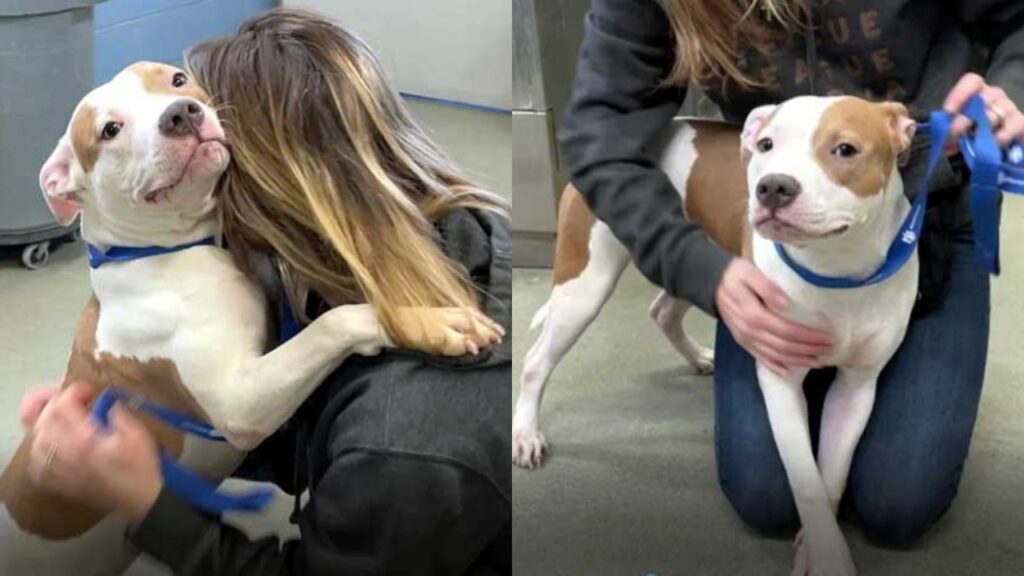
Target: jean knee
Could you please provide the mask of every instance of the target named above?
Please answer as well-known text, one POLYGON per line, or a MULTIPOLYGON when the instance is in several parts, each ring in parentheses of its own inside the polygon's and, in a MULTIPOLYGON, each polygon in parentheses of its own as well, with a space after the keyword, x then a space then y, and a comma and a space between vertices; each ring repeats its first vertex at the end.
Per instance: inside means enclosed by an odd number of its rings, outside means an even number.
POLYGON ((760 476, 749 469, 735 469, 729 470, 719 467, 719 480, 722 491, 741 520, 759 533, 770 536, 788 535, 799 529, 799 520, 789 487, 783 473, 781 483, 770 475, 760 476))
POLYGON ((924 535, 948 509, 952 501, 952 496, 944 497, 908 496, 904 493, 901 497, 876 500, 868 506, 857 505, 857 515, 865 535, 877 544, 894 548, 907 548, 919 541, 924 535))

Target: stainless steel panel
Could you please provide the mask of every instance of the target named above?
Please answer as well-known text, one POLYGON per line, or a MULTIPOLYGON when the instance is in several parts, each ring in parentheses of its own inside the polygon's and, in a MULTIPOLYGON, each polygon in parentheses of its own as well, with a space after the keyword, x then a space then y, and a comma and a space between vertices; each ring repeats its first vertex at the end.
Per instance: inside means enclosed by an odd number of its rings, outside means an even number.
POLYGON ((514 37, 513 192, 513 214, 514 264, 518 266, 550 266, 557 220, 557 199, 567 180, 561 163, 555 135, 555 127, 570 97, 577 56, 582 39, 584 15, 589 4, 588 0, 513 0, 514 37))
POLYGON ((513 0, 513 108, 520 110, 541 110, 546 107, 545 103, 538 33, 533 0, 513 0))
POLYGON ((518 111, 513 113, 512 130, 513 155, 512 162, 513 182, 512 186, 513 266, 550 266, 552 260, 557 219, 556 208, 562 177, 559 173, 554 137, 554 128, 551 114, 547 112, 518 111))
POLYGON ((583 21, 589 2, 585 0, 513 0, 514 90, 514 106, 518 109, 542 110, 553 109, 560 113, 568 99, 574 74, 577 56, 583 33, 583 21))
POLYGON ((543 77, 544 106, 554 112, 556 118, 560 117, 569 99, 573 82, 579 50, 583 37, 585 15, 589 7, 589 0, 536 0, 534 4, 540 60, 540 67, 543 77))
POLYGON ((544 112, 514 112, 512 125, 513 223, 516 230, 553 233, 556 226, 556 188, 560 185, 558 181, 558 169, 551 114, 544 112))

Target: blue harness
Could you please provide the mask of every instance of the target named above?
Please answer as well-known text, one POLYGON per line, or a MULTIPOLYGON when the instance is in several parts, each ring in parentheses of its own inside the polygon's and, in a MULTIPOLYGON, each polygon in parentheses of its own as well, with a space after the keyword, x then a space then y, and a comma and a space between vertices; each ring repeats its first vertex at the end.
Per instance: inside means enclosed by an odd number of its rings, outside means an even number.
MULTIPOLYGON (((168 455, 161 452, 160 463, 164 484, 169 490, 201 510, 213 514, 239 510, 260 511, 266 507, 274 494, 273 489, 261 487, 237 494, 228 494, 218 490, 198 475, 184 467, 168 455)), ((138 396, 128 394, 114 388, 107 388, 96 401, 91 412, 94 418, 104 429, 109 427, 109 411, 118 402, 145 413, 172 427, 208 440, 222 442, 226 441, 224 436, 207 424, 171 409, 153 404, 138 396)), ((90 267, 94 269, 110 262, 122 262, 177 252, 199 246, 211 246, 217 244, 211 236, 195 242, 169 247, 156 246, 142 247, 112 247, 104 252, 92 245, 88 245, 90 267)), ((298 332, 298 323, 285 297, 281 307, 281 342, 285 341, 298 332)))
MULTIPOLYGON (((974 226, 976 260, 988 272, 995 275, 1000 274, 999 251, 1000 190, 1016 194, 1024 194, 1024 145, 1013 143, 1006 152, 1006 162, 996 142, 983 99, 975 94, 969 101, 963 114, 976 123, 973 137, 966 135, 960 137, 958 143, 966 164, 971 171, 970 202, 974 226)), ((808 283, 819 287, 840 289, 861 287, 881 282, 891 277, 910 259, 916 249, 924 221, 930 181, 941 157, 952 123, 952 117, 943 111, 932 111, 928 122, 919 124, 918 129, 930 136, 930 147, 927 171, 908 214, 888 250, 886 259, 876 271, 866 278, 855 278, 822 276, 802 266, 790 257, 781 243, 775 243, 776 250, 781 259, 799 276, 808 283)))

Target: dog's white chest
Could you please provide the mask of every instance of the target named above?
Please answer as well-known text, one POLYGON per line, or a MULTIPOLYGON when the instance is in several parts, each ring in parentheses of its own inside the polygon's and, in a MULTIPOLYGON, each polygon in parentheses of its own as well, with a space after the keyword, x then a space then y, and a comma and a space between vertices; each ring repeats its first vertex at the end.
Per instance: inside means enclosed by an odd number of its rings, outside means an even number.
POLYGON ((830 365, 862 369, 882 366, 888 361, 904 337, 911 310, 915 301, 918 278, 918 259, 915 254, 903 268, 886 281, 865 287, 849 289, 829 289, 812 286, 802 279, 781 260, 770 242, 755 237, 753 245, 754 261, 790 298, 790 306, 785 315, 796 322, 828 331, 833 337, 833 356, 826 361, 830 365))
POLYGON ((259 289, 235 267, 228 252, 218 248, 202 247, 181 252, 122 263, 107 264, 92 272, 92 283, 101 306, 97 332, 97 352, 144 361, 156 358, 170 359, 182 370, 182 376, 228 361, 240 354, 255 349, 261 354, 266 334, 265 300, 259 289))

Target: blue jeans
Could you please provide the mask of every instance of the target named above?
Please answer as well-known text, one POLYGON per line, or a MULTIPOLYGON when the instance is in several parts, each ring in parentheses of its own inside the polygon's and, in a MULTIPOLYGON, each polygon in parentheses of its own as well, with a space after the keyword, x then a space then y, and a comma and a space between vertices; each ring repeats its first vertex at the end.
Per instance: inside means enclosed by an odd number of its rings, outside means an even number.
MULTIPOLYGON (((852 509, 867 536, 882 544, 899 547, 915 542, 947 510, 956 494, 975 422, 985 369, 989 328, 990 291, 988 275, 974 262, 973 243, 953 243, 948 291, 940 307, 924 317, 912 319, 903 343, 880 375, 874 409, 854 456, 842 510, 852 509)), ((737 344, 725 326, 719 322, 716 338, 715 385, 715 445, 720 486, 739 516, 758 531, 778 535, 792 533, 800 525, 790 488, 771 432, 763 397, 758 385, 753 358, 737 344)), ((822 404, 835 369, 811 371, 804 383, 813 442, 816 447, 822 404)))

